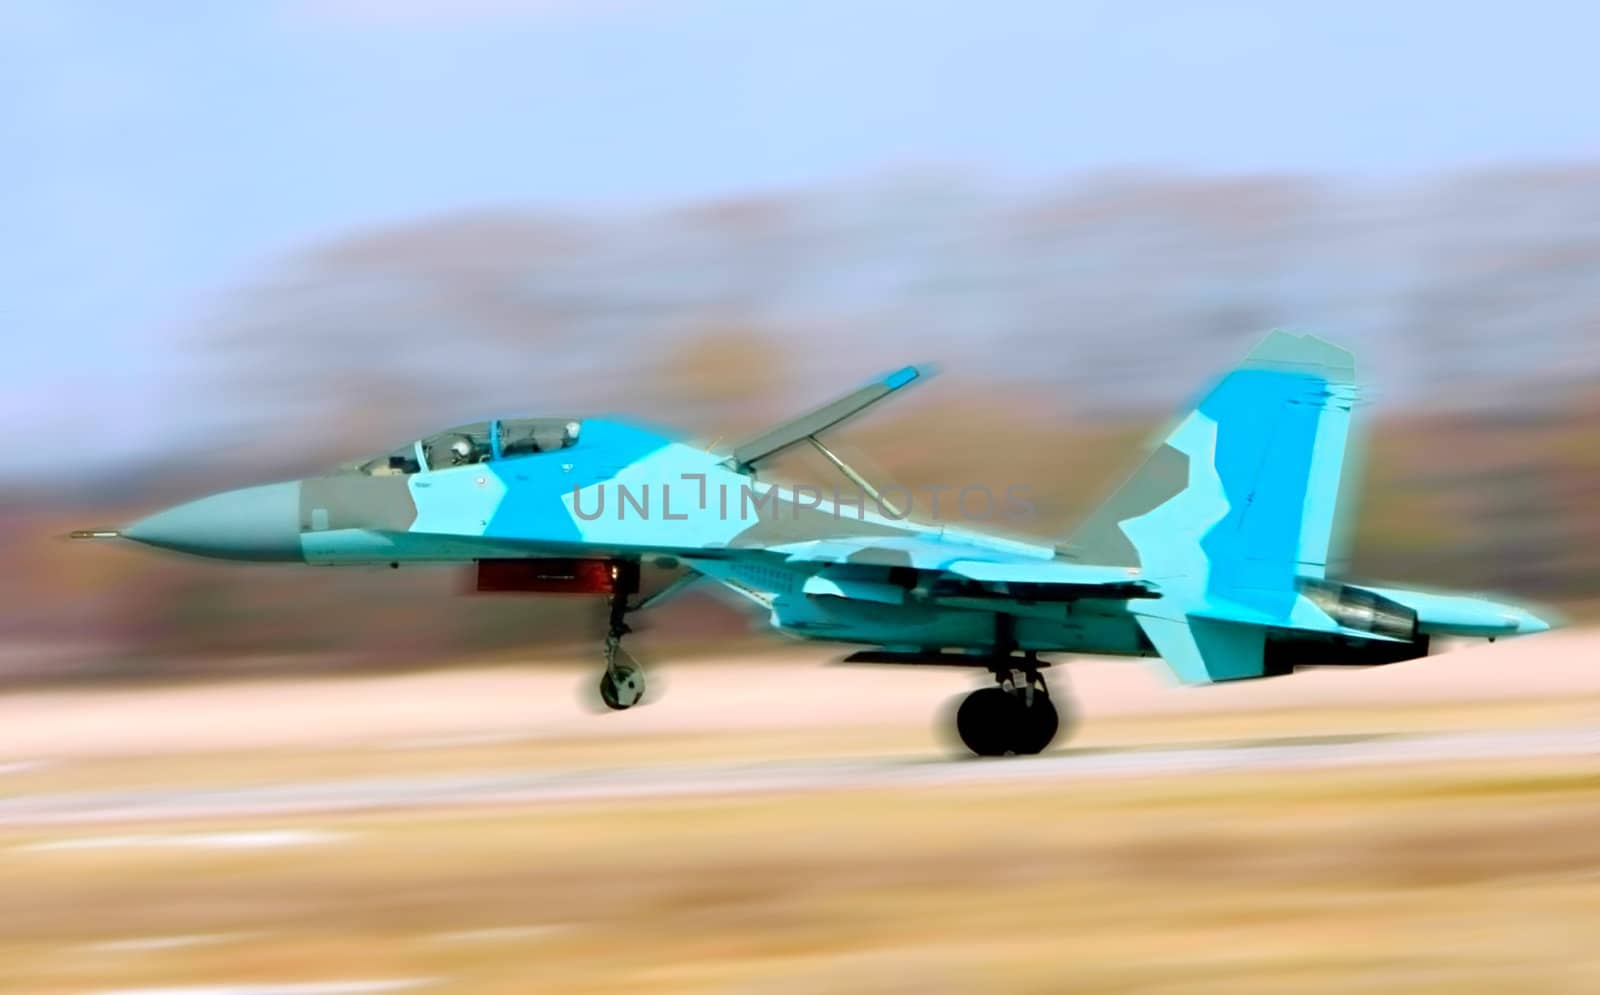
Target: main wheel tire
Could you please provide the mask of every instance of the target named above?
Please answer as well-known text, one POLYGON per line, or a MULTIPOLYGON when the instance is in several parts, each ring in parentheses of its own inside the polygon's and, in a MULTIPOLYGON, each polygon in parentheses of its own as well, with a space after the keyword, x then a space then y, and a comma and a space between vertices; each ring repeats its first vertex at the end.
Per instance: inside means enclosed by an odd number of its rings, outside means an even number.
POLYGON ((645 685, 643 671, 633 664, 619 664, 609 669, 602 674, 599 684, 599 690, 603 703, 609 708, 615 710, 624 710, 638 703, 643 697, 645 685))
POLYGON ((1020 719, 1012 730, 1011 746, 1014 752, 1020 755, 1033 755, 1041 753, 1051 744, 1060 727, 1060 718, 1053 702, 1047 693, 1035 691, 1031 706, 1018 700, 1020 719))
POLYGON ((1003 756, 1012 749, 1016 729, 1024 720, 1023 705, 1016 697, 997 687, 990 687, 974 691, 965 698, 957 710, 956 719, 957 732, 964 745, 977 756, 1003 756))

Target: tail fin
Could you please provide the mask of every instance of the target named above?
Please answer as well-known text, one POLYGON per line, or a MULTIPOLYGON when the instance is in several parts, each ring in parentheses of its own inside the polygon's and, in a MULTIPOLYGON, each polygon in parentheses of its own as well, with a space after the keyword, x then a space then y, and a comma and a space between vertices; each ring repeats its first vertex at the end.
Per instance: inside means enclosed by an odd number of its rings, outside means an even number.
POLYGON ((1133 567, 1160 586, 1161 597, 1140 603, 1134 614, 1146 637, 1182 681, 1193 683, 1261 677, 1268 672, 1265 652, 1267 627, 1293 622, 1299 577, 1323 578, 1337 542, 1335 518, 1356 390, 1351 353, 1312 337, 1274 331, 1236 369, 1224 376, 1163 440, 1130 480, 1073 534, 1074 552, 1086 561, 1133 567))
POLYGON ((1224 376, 1160 443, 1135 474, 1070 536, 1070 553, 1086 562, 1137 567, 1145 577, 1163 581, 1185 578, 1203 592, 1235 595, 1249 591, 1292 592, 1295 576, 1323 577, 1337 545, 1335 519, 1355 393, 1354 364, 1351 353, 1313 337, 1275 331, 1256 347, 1241 366, 1224 376))

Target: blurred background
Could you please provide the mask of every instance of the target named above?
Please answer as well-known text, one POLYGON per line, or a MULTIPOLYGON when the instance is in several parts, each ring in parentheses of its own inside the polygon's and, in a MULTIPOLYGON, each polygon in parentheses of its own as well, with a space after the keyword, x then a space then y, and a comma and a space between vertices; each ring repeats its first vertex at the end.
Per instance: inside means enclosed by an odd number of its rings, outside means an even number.
MULTIPOLYGON (((1596 741, 1600 467, 1600 6, 1578 3, 997 0, 810 0, 283 0, 222 4, 0 0, 0 424, 0 881, 0 990, 36 993, 692 991, 745 992, 1572 992, 1600 990, 1596 741), (1363 578, 1495 592, 1565 614, 1576 630, 1393 667, 1199 689, 1171 689, 1140 664, 1073 661, 1070 685, 1087 718, 1070 746, 991 781, 949 755, 928 728, 970 675, 829 670, 838 648, 781 643, 748 611, 688 593, 630 641, 664 700, 604 718, 578 707, 599 663, 600 604, 467 595, 457 571, 240 567, 63 539, 73 527, 114 527, 203 492, 310 474, 448 426, 492 417, 626 414, 723 444, 905 363, 939 363, 944 374, 840 435, 839 446, 880 484, 1025 487, 1038 512, 1016 530, 1054 540, 1137 463, 1140 443, 1202 384, 1278 326, 1320 334, 1357 352, 1369 438, 1352 567, 1363 578)), ((832 484, 826 469, 797 460, 787 472, 832 484)))
MULTIPOLYGON (((437 571, 378 577, 218 567, 59 544, 70 526, 118 524, 180 496, 312 472, 443 426, 495 415, 627 413, 724 440, 903 362, 941 362, 943 378, 852 433, 851 445, 893 480, 1028 485, 1040 509, 1027 531, 1056 536, 1134 461, 1133 446, 1196 387, 1274 325, 1313 331, 1355 348, 1370 384, 1365 413, 1376 428, 1355 560, 1363 575, 1504 591, 1585 616, 1600 567, 1600 447, 1592 443, 1600 402, 1600 122, 1586 44, 1598 17, 1584 4, 1535 3, 1497 12, 1441 3, 1209 4, 834 2, 758 6, 729 0, 287 0, 220 7, 21 2, 0 7, 0 318, 10 376, 1 404, 14 449, 1 468, 0 678, 247 668, 384 666, 511 649, 587 631, 589 619, 519 603, 465 598, 438 612, 458 580, 437 571)), ((709 601, 680 610, 660 638, 733 635, 745 624, 709 601)))

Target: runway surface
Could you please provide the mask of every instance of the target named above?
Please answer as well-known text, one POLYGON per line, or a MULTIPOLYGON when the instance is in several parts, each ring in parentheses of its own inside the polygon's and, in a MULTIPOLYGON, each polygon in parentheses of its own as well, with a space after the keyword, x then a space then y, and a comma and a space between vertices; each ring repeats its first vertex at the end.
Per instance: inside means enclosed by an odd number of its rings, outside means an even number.
POLYGON ((776 792, 924 787, 989 782, 1069 782, 1075 779, 1342 767, 1448 761, 1496 760, 1569 755, 1600 770, 1600 725, 1594 727, 1257 740, 1192 745, 1061 751, 1038 757, 982 760, 877 758, 640 766, 632 768, 518 771, 295 783, 234 788, 160 788, 10 796, 0 799, 0 826, 61 825, 362 812, 456 806, 609 801, 776 792))

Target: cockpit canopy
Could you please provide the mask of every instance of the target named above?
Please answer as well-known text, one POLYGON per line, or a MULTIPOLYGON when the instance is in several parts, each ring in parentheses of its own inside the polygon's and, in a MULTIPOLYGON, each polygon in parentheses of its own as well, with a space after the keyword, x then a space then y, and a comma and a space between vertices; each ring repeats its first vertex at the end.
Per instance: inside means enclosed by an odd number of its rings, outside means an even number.
POLYGON ((389 453, 350 465, 345 469, 371 476, 407 475, 427 470, 437 470, 564 449, 577 443, 582 424, 575 420, 552 418, 524 418, 480 422, 448 429, 403 446, 389 453))

